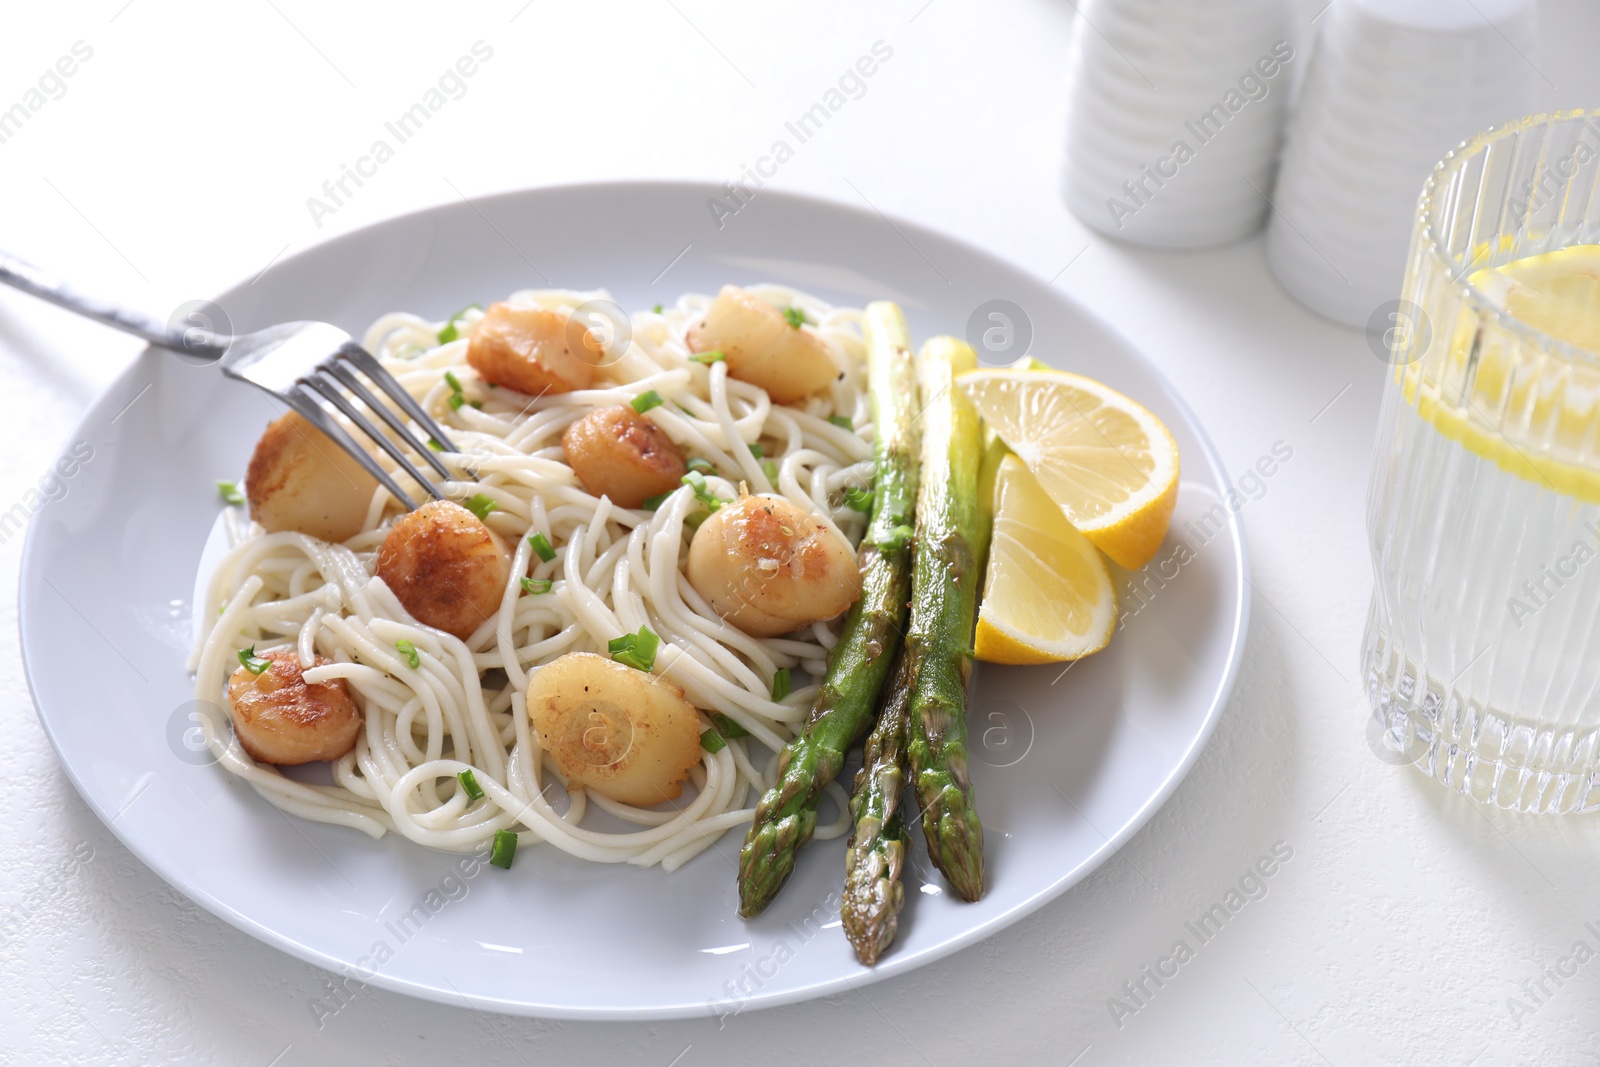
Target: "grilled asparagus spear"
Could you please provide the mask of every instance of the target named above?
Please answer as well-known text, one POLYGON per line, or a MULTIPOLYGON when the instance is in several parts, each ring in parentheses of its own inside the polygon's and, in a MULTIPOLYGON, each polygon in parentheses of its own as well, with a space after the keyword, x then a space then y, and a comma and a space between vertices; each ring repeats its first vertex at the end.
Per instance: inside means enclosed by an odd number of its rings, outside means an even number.
POLYGON ((843 928, 862 963, 872 966, 894 938, 904 897, 902 873, 909 840, 900 808, 906 777, 906 731, 914 663, 903 646, 888 687, 885 691, 877 721, 864 746, 864 763, 857 775, 851 805, 853 824, 848 848, 841 914, 843 928))
POLYGON ((821 793, 840 771, 847 751, 864 730, 902 639, 910 587, 912 519, 918 484, 917 403, 916 366, 902 312, 893 302, 875 302, 866 309, 865 332, 869 353, 869 389, 875 432, 875 481, 871 518, 859 552, 864 591, 848 615, 805 728, 780 754, 776 783, 762 796, 741 851, 738 878, 741 916, 753 917, 768 905, 791 873, 797 851, 812 837, 821 793))
POLYGON ((980 419, 953 381, 959 373, 976 368, 976 356, 967 344, 942 336, 926 342, 917 361, 922 400, 922 470, 916 513, 916 550, 907 649, 916 666, 910 698, 907 749, 929 855, 957 894, 968 900, 978 900, 984 889, 983 840, 969 776, 965 709, 979 581, 992 517, 977 497, 982 445, 980 419))

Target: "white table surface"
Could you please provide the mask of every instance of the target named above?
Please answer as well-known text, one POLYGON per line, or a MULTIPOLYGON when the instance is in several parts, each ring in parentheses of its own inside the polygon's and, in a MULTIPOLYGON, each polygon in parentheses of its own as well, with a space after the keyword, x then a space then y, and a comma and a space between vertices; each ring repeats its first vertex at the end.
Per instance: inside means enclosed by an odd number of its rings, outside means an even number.
MULTIPOLYGON (((416 1062, 698 1064, 759 1062, 1448 1065, 1593 1063, 1600 1048, 1600 954, 1540 980, 1581 942, 1600 953, 1595 821, 1535 821, 1484 811, 1370 752, 1356 656, 1371 586, 1362 515, 1381 370, 1362 334, 1315 319, 1270 279, 1260 238, 1201 254, 1147 254, 1089 235, 1057 199, 1061 92, 1074 8, 1063 0, 892 0, 870 5, 680 0, 628 4, 506 0, 434 10, 398 4, 386 18, 294 0, 219 5, 167 0, 102 0, 82 5, 12 5, 6 11, 0 109, 14 102, 78 40, 94 55, 0 152, 0 247, 70 275, 87 288, 160 313, 259 273, 281 255, 389 215, 456 198, 529 185, 622 177, 732 178, 879 39, 894 53, 856 100, 780 170, 775 185, 875 206, 985 245, 1081 299, 1151 355, 1195 407, 1236 477, 1282 441, 1294 453, 1242 512, 1252 552, 1253 620, 1239 682, 1210 746, 1173 798, 1120 854, 1053 904, 975 948, 858 993, 726 1019, 640 1024, 550 1022, 488 1015, 368 989, 319 1031, 310 1002, 326 994, 324 973, 253 940, 190 903, 133 858, 85 807, 59 768, 32 709, 16 649, 14 602, 21 536, 0 543, 0 725, 0 1047, 7 1063, 367 1064, 416 1062), (403 153, 318 228, 304 202, 479 38, 495 57, 403 153), (1115 1020, 1108 1002, 1188 933, 1185 928, 1278 843, 1291 852, 1266 889, 1135 1013, 1115 1020)), ((0 511, 35 484, 86 404, 139 351, 138 343, 9 292, 0 292, 0 391, 7 405, 0 511)), ((1600 104, 1600 7, 1591 0, 1546 0, 1538 65, 1542 107, 1600 104)), ((1298 23, 1303 31, 1324 0, 1305 0, 1298 23)))

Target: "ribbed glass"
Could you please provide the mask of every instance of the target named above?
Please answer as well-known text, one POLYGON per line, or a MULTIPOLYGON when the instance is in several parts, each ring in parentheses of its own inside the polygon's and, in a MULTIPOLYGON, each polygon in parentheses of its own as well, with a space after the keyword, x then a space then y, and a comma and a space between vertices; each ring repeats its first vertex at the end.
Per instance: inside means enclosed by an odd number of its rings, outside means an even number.
POLYGON ((1573 111, 1521 120, 1480 135, 1448 156, 1431 175, 1420 200, 1393 347, 1394 372, 1385 389, 1367 508, 1376 584, 1363 650, 1365 684, 1384 750, 1477 799, 1528 812, 1571 812, 1600 808, 1600 358, 1509 317, 1467 280, 1477 269, 1575 245, 1600 243, 1600 112, 1573 111))

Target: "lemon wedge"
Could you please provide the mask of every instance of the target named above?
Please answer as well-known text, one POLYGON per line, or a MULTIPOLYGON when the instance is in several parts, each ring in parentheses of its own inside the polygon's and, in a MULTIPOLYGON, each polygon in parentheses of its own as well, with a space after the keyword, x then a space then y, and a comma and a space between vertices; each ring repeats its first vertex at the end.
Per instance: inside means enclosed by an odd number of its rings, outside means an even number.
POLYGON ((1111 637, 1116 621, 1116 599, 1109 569, 1095 546, 1066 520, 1059 508, 1017 457, 991 447, 986 460, 999 455, 998 463, 985 463, 992 468, 993 532, 975 635, 975 655, 982 661, 1009 664, 1036 664, 1077 659, 1103 648, 1111 637))
POLYGON ((1160 549, 1176 503, 1179 468, 1178 448, 1165 426, 1145 408, 1097 381, 1061 371, 1011 369, 973 370, 956 381, 994 432, 1017 455, 1072 525, 1115 562, 1131 571, 1142 566, 1160 549))

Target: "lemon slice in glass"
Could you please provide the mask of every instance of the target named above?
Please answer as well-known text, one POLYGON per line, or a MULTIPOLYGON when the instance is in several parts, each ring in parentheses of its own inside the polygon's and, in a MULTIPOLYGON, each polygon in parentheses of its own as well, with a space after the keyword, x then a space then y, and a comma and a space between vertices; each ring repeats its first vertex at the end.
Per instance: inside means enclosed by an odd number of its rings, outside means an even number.
MULTIPOLYGON (((1589 503, 1600 503, 1600 472, 1593 457, 1597 421, 1600 417, 1600 370, 1592 361, 1537 357, 1506 329, 1463 312, 1440 363, 1425 359, 1395 368, 1404 399, 1415 406, 1420 417, 1473 453, 1526 480, 1589 503)), ((1534 329, 1600 356, 1600 245, 1579 245, 1475 271, 1468 280, 1498 308, 1534 329)))
POLYGON ((1600 245, 1579 245, 1540 255, 1526 257, 1475 272, 1468 280, 1507 313, 1543 332, 1593 353, 1600 354, 1600 245))

